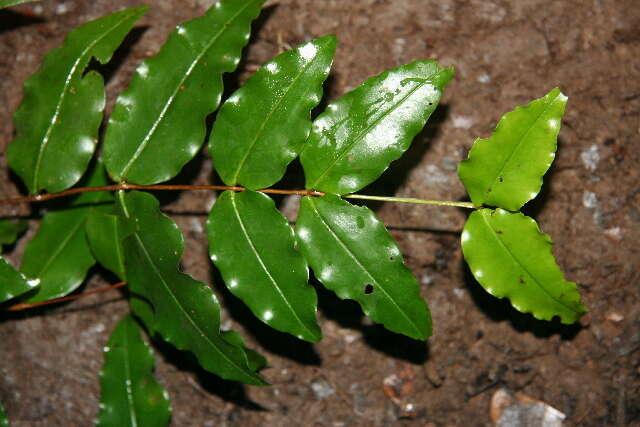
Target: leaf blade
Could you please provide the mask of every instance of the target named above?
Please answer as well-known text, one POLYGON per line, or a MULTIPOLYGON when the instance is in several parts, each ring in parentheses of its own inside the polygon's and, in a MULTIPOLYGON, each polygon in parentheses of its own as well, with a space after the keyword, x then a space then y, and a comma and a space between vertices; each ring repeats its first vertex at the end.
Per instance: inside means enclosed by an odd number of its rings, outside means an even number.
POLYGON ((167 426, 171 415, 171 409, 167 393, 156 380, 153 375, 155 361, 150 346, 144 342, 140 334, 140 328, 130 315, 120 320, 110 337, 104 352, 105 360, 100 374, 101 396, 97 425, 102 427, 113 426, 167 426))
POLYGON ((486 205, 499 207, 512 211, 517 211, 527 202, 537 196, 542 185, 542 180, 554 159, 557 146, 557 137, 567 98, 559 89, 555 88, 544 96, 531 102, 525 106, 521 106, 503 116, 489 139, 477 139, 469 153, 468 158, 459 164, 458 174, 468 192, 473 203, 478 206, 486 205))
POLYGON ((140 7, 117 12, 87 23, 70 32, 62 46, 48 53, 41 67, 24 85, 24 98, 14 117, 16 137, 9 145, 7 151, 9 165, 25 183, 30 193, 34 194, 44 189, 50 192, 62 191, 72 186, 82 177, 94 152, 105 103, 102 77, 93 70, 82 76, 92 57, 105 64, 134 24, 148 8, 140 7))
POLYGON ((29 280, 21 273, 8 263, 4 258, 0 257, 0 303, 4 302, 24 294, 32 290, 37 286, 38 282, 33 280, 29 280))
POLYGON ((215 296, 210 288, 178 270, 179 261, 183 251, 183 237, 175 223, 158 210, 159 203, 151 194, 139 192, 119 193, 120 205, 124 215, 134 231, 123 240, 127 279, 134 290, 154 305, 154 330, 178 349, 191 351, 198 359, 203 368, 224 378, 257 385, 266 384, 260 376, 249 369, 244 350, 229 343, 220 333, 220 308, 215 296))
POLYGON ((138 68, 128 89, 119 96, 106 131, 104 151, 105 162, 110 175, 116 181, 124 181, 145 185, 158 183, 174 177, 186 163, 194 157, 204 140, 206 130, 205 117, 217 109, 222 91, 222 73, 234 71, 238 63, 240 52, 248 41, 251 22, 259 13, 263 0, 249 0, 245 1, 221 0, 209 9, 206 14, 178 26, 157 55, 144 61, 138 68))
POLYGON ((216 119, 209 143, 209 148, 217 170, 225 185, 239 184, 253 190, 269 187, 281 179, 288 165, 299 153, 311 129, 310 112, 322 99, 322 84, 328 75, 336 47, 336 36, 326 36, 309 42, 281 54, 263 66, 239 89, 224 103, 216 119), (253 118, 247 122, 247 117, 253 118))
POLYGON ((444 87, 452 77, 453 70, 440 68, 434 61, 416 61, 371 78, 333 103, 314 121, 311 133, 301 156, 306 179, 306 188, 340 195, 356 191, 374 181, 390 164, 404 153, 415 136, 422 128, 437 105, 444 87))
POLYGON ((247 190, 240 193, 226 191, 217 200, 213 207, 207 223, 211 259, 219 269, 229 290, 247 304, 256 317, 272 327, 311 342, 320 341, 321 333, 316 320, 317 297, 314 290, 308 283, 308 271, 307 264, 301 254, 294 249, 294 234, 286 219, 275 207, 274 201, 264 194, 247 190))
POLYGON ((0 220, 0 247, 2 250, 4 245, 11 245, 15 243, 18 237, 26 231, 28 227, 28 223, 24 220, 0 220))
POLYGON ((358 302, 367 316, 392 331, 423 341, 431 334, 431 318, 427 307, 420 295, 419 285, 410 270, 404 265, 399 248, 384 226, 369 209, 351 205, 333 194, 317 198, 303 197, 296 227, 296 233, 301 250, 320 282, 327 288, 332 290, 342 299, 352 299, 358 302))
POLYGON ((531 314, 538 319, 551 320, 553 316, 560 316, 562 323, 574 323, 587 310, 580 300, 580 296, 575 283, 566 281, 555 261, 551 249, 553 244, 549 236, 542 233, 533 219, 520 213, 511 213, 499 208, 495 210, 485 209, 474 211, 467 220, 461 238, 464 257, 477 281, 490 293, 498 298, 507 297, 518 311, 531 314), (500 260, 500 264, 496 266, 496 260, 500 260))

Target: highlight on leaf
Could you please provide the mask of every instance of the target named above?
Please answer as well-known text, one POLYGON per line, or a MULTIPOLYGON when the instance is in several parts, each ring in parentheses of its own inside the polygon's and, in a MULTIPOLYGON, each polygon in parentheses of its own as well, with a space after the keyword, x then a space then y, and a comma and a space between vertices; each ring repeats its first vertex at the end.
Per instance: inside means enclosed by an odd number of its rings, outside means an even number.
POLYGON ((65 190, 78 182, 83 175, 93 155, 105 104, 103 77, 95 71, 84 72, 93 57, 103 64, 107 63, 133 25, 147 11, 147 6, 120 11, 85 24, 70 32, 62 46, 49 52, 40 68, 24 85, 24 98, 14 117, 16 137, 7 147, 8 164, 24 182, 31 194, 44 190, 55 192, 65 190))
POLYGON ((0 257, 0 303, 7 301, 33 290, 38 285, 39 281, 37 280, 29 280, 21 273, 8 263, 4 258, 0 257))
POLYGON ((104 156, 107 169, 113 180, 145 185, 163 182, 176 176, 184 165, 195 156, 204 141, 206 130, 205 118, 218 107, 223 89, 222 74, 234 71, 239 62, 241 51, 248 41, 252 21, 259 13, 263 0, 219 0, 204 15, 179 25, 171 34, 157 55, 142 62, 138 67, 128 88, 118 98, 106 131, 104 147, 104 156))
POLYGON ((485 205, 499 207, 512 211, 517 211, 527 202, 536 197, 540 190, 543 177, 554 160, 557 147, 557 138, 567 98, 557 87, 543 97, 504 115, 498 124, 491 137, 487 139, 477 139, 469 153, 468 158, 459 164, 458 174, 469 194, 473 203, 478 206, 485 205))
POLYGON ((216 170, 225 184, 230 185, 238 184, 253 190, 269 187, 281 179, 288 165, 299 153, 311 129, 311 110, 318 105, 322 97, 322 85, 329 73, 336 47, 336 36, 326 36, 308 42, 281 54, 263 66, 239 89, 231 95, 221 108, 212 130, 209 146, 216 170))
POLYGON ((482 209, 473 212, 468 218, 461 236, 463 254, 474 277, 489 293, 499 298, 507 297, 514 308, 524 313, 532 313, 535 318, 551 321, 554 316, 559 316, 562 322, 568 324, 576 322, 586 311, 575 283, 566 281, 552 254, 553 243, 548 235, 542 233, 534 220, 520 213, 511 213, 502 209, 482 209))
POLYGON ((306 179, 306 188, 340 195, 357 191, 377 179, 388 167, 391 162, 399 158, 409 147, 413 139, 423 127, 439 102, 444 88, 453 76, 453 68, 442 68, 434 61, 417 61, 385 72, 367 80, 355 89, 329 105, 326 110, 315 119, 310 136, 301 154, 301 159, 306 179))
POLYGON ((113 332, 104 350, 104 356, 105 360, 100 375, 101 397, 97 425, 101 427, 109 427, 164 426, 168 425, 171 414, 171 410, 167 393, 153 376, 154 360, 152 350, 143 340, 140 333, 140 328, 133 318, 129 315, 120 320, 113 332))

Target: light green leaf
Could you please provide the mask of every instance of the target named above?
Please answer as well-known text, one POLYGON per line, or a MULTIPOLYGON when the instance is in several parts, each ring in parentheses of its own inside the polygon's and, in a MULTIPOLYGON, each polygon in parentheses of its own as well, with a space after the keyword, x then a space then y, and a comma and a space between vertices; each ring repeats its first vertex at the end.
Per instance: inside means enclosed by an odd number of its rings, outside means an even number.
POLYGON ((330 105, 314 122, 310 136, 301 154, 301 161, 304 168, 307 188, 337 194, 351 193, 360 189, 377 179, 387 167, 407 150, 415 136, 423 127, 439 101, 444 87, 452 77, 453 68, 442 69, 433 61, 418 61, 385 72, 368 80, 330 105))
POLYGON ((37 281, 31 280, 27 280, 25 276, 19 272, 4 259, 0 257, 0 303, 4 302, 30 291, 37 285, 37 281))
POLYGON ((285 217, 277 210, 273 201, 264 194, 247 190, 240 193, 225 191, 214 204, 207 223, 211 259, 219 269, 229 290, 245 302, 256 316, 271 327, 294 335, 301 339, 313 342, 320 341, 321 333, 316 321, 317 298, 314 290, 308 283, 308 270, 306 261, 295 248, 294 233, 285 217))
POLYGON ((566 281, 554 259, 552 252, 553 243, 548 235, 542 233, 533 219, 520 213, 510 213, 501 209, 482 209, 473 212, 468 219, 461 237, 463 254, 476 280, 491 294, 499 298, 507 297, 515 309, 525 313, 532 313, 535 318, 549 320, 558 315, 562 322, 567 324, 576 322, 586 310, 582 303, 575 283, 566 281))
POLYGON ((253 190, 269 187, 281 179, 288 165, 299 153, 311 129, 310 112, 322 99, 322 85, 329 73, 336 46, 336 37, 331 35, 310 41, 280 55, 262 67, 238 90, 224 103, 216 119, 209 144, 217 172, 226 185, 239 184, 253 190))
MULTIPOLYGON (((40 287, 36 293, 26 301, 31 302, 38 302, 67 295, 76 289, 83 281, 89 268, 93 265, 95 261, 85 235, 85 225, 95 205, 112 200, 108 193, 90 192, 82 194, 72 202, 70 207, 46 213, 34 238, 27 244, 20 269, 25 276, 39 283, 40 287)), ((105 185, 107 181, 102 163, 97 163, 88 176, 87 183, 89 187, 105 185)))
POLYGON ((140 334, 140 328, 131 316, 126 316, 116 326, 104 350, 105 361, 100 376, 101 393, 100 410, 97 420, 97 425, 101 427, 129 427, 145 426, 154 427, 167 426, 171 415, 171 410, 168 396, 166 392, 153 376, 153 371, 155 362, 151 348, 144 342, 140 334))
POLYGON ((459 164, 458 174, 468 192, 473 203, 478 206, 486 205, 499 207, 512 211, 517 211, 527 202, 536 197, 542 185, 542 178, 554 160, 557 146, 557 137, 567 101, 567 97, 556 88, 543 97, 504 115, 489 139, 476 139, 467 159, 459 164))
POLYGON ((168 180, 176 175, 187 162, 193 158, 204 141, 206 131, 205 118, 218 107, 223 88, 222 73, 234 71, 238 63, 241 51, 249 39, 251 22, 260 13, 260 7, 264 0, 220 0, 204 15, 178 26, 157 55, 144 61, 137 69, 129 88, 120 95, 110 119, 105 138, 104 155, 109 174, 115 181, 126 181, 139 184, 153 184, 168 180))
MULTIPOLYGON (((1 9, 21 4, 29 2, 39 1, 41 0, 0 0, 0 9, 1 9)), ((2 424, 0 421, 0 426, 2 426, 2 424)))
POLYGON ((103 79, 99 74, 93 71, 83 74, 92 57, 106 64, 125 36, 148 8, 140 7, 118 12, 87 23, 69 33, 63 45, 47 54, 42 66, 24 85, 24 98, 14 117, 17 136, 9 146, 7 152, 9 165, 25 183, 30 193, 34 194, 44 189, 50 192, 59 192, 72 186, 82 177, 94 152, 105 103, 103 79))
POLYGON ((0 220, 0 248, 5 245, 9 245, 13 244, 17 240, 18 236, 25 232, 28 227, 27 221, 23 220, 0 220))
POLYGON ((247 356, 242 348, 233 345, 223 338, 220 332, 220 308, 217 300, 210 287, 177 270, 184 247, 182 234, 174 222, 159 211, 159 203, 151 194, 141 192, 119 193, 120 207, 134 231, 123 240, 127 278, 132 290, 145 298, 154 306, 154 330, 179 349, 193 352, 203 368, 226 379, 259 385, 266 384, 263 379, 248 367, 247 356))
POLYGON ((424 340, 431 334, 431 318, 427 307, 420 295, 419 285, 410 270, 405 266, 398 246, 379 219, 367 207, 356 207, 333 195, 317 198, 303 197, 296 227, 296 232, 300 248, 319 281, 326 287, 332 290, 342 299, 353 299, 361 305, 365 314, 388 329, 415 339, 424 340))

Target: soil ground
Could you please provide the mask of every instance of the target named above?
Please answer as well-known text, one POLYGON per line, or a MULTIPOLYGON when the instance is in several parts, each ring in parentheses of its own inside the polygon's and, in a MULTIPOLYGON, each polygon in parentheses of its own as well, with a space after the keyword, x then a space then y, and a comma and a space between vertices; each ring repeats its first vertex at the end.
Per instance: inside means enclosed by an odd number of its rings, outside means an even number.
MULTIPOLYGON (((502 114, 558 86, 570 97, 559 140, 559 153, 540 196, 525 208, 556 241, 554 252, 569 280, 576 281, 590 311, 576 327, 538 321, 485 293, 469 274, 461 256, 459 235, 466 213, 454 208, 434 208, 395 204, 373 205, 402 247, 407 264, 419 278, 433 315, 435 333, 426 345, 386 332, 363 319, 357 306, 319 289, 322 342, 309 345, 262 326, 239 301, 226 292, 209 262, 203 225, 214 196, 196 192, 163 197, 163 209, 174 217, 186 235, 185 271, 213 285, 224 305, 224 325, 240 329, 250 344, 270 359, 264 373, 272 387, 247 387, 224 381, 199 369, 190 358, 166 345, 156 344, 157 377, 171 395, 174 426, 405 426, 490 425, 489 408, 491 396, 498 387, 519 391, 549 404, 566 414, 566 426, 640 426, 640 149, 640 8, 636 0, 550 1, 508 0, 280 0, 270 2, 257 24, 240 71, 226 78, 229 87, 237 86, 256 66, 275 56, 282 47, 329 33, 336 34, 341 42, 327 90, 329 100, 383 70, 418 59, 434 58, 456 67, 456 75, 431 121, 404 158, 392 165, 379 182, 360 193, 456 200, 466 197, 455 171, 475 138, 488 136, 502 114)), ((90 426, 97 414, 99 397, 98 373, 109 332, 128 309, 121 293, 115 291, 47 309, 0 316, 0 394, 13 426, 90 426)), ((13 134, 11 114, 21 100, 21 84, 38 67, 46 51, 59 44, 70 29, 85 21, 139 2, 128 0, 66 0, 24 5, 0 13, 0 198, 19 195, 18 180, 6 171, 5 149, 13 134)), ((107 68, 109 110, 139 61, 155 53, 174 25, 204 12, 209 0, 158 0, 107 68)), ((7 255, 15 263, 35 231, 43 207, 5 209, 1 215, 30 215, 32 228, 7 255)), ((211 162, 204 155, 193 161, 175 182, 211 183, 211 162)), ((96 289, 115 279, 96 269, 83 289, 96 289)), ((295 199, 281 199, 288 215, 295 211, 295 199)), ((300 177, 293 173, 285 185, 300 187, 300 177)))

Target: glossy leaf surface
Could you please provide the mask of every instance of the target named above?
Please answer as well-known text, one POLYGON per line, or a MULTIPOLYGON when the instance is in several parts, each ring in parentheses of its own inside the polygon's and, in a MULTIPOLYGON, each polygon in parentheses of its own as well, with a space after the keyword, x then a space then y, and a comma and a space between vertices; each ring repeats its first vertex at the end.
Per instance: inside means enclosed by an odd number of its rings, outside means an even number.
POLYGON ((19 235, 25 232, 28 227, 28 223, 23 220, 0 220, 0 248, 5 245, 11 245, 15 243, 19 235))
POLYGON ((117 181, 126 181, 138 184, 153 184, 173 178, 187 162, 193 158, 204 141, 206 131, 205 118, 218 107, 223 88, 222 73, 234 71, 238 63, 241 51, 249 39, 251 22, 259 13, 263 0, 221 0, 209 9, 205 15, 180 25, 174 30, 158 54, 144 61, 137 69, 129 88, 120 95, 110 119, 105 138, 104 157, 110 176, 117 181))
POLYGON ((256 316, 271 327, 289 333, 307 341, 316 342, 322 337, 316 321, 317 298, 314 290, 308 283, 308 272, 307 263, 299 252, 294 249, 295 241, 293 231, 285 217, 277 210, 272 199, 263 194, 248 190, 238 193, 227 191, 220 196, 214 205, 207 222, 211 259, 220 271, 229 290, 245 302, 256 316))
POLYGON ((453 70, 440 68, 435 61, 418 61, 385 72, 368 80, 330 105, 314 122, 310 136, 301 154, 301 161, 304 168, 307 188, 337 194, 351 193, 360 189, 377 179, 389 165, 406 151, 414 137, 423 127, 439 101, 444 87, 452 77, 453 70))
MULTIPOLYGON (((76 289, 83 281, 89 268, 93 265, 95 261, 85 235, 85 225, 93 209, 92 204, 110 201, 111 197, 108 193, 92 192, 82 194, 73 201, 70 207, 45 213, 35 237, 27 244, 22 260, 20 270, 27 277, 38 281, 40 287, 36 293, 26 301, 31 302, 42 301, 67 295, 76 289)), ((106 185, 106 177, 103 166, 99 162, 88 175, 87 187, 106 185)))
POLYGON ((461 237, 464 256, 476 280, 491 294, 499 298, 507 297, 515 309, 525 313, 532 313, 535 318, 549 320, 558 315, 564 324, 575 323, 586 310, 582 303, 575 283, 566 281, 552 254, 553 243, 548 235, 542 233, 533 219, 520 213, 510 213, 502 209, 481 209, 473 212, 468 219, 461 237))
POLYGON ((521 106, 503 116, 489 139, 477 139, 469 153, 468 159, 460 163, 458 173, 474 204, 478 206, 485 205, 500 207, 512 211, 517 211, 527 202, 536 197, 542 185, 542 178, 554 160, 557 147, 557 137, 567 101, 567 97, 556 88, 543 97, 533 101, 525 106, 521 106))
POLYGON ((101 427, 130 427, 145 426, 154 427, 167 426, 169 422, 171 411, 167 393, 153 376, 153 371, 155 362, 151 348, 142 339, 139 326, 131 316, 126 316, 117 325, 110 337, 104 352, 105 361, 100 374, 101 395, 100 408, 96 424, 101 427))
POLYGON ((4 302, 30 291, 38 284, 37 280, 27 280, 25 276, 18 271, 3 258, 0 257, 0 303, 4 302))
POLYGON ((265 384, 264 380, 248 366, 247 357, 243 349, 229 343, 220 333, 220 309, 216 297, 208 286, 179 271, 178 267, 184 247, 182 234, 174 222, 159 211, 159 203, 151 194, 141 192, 119 193, 121 210, 133 229, 123 241, 127 279, 134 291, 144 297, 154 306, 154 330, 179 349, 193 352, 203 368, 226 379, 240 381, 251 384, 265 384))
POLYGON ((108 61, 125 36, 147 8, 142 7, 121 11, 87 23, 69 33, 63 45, 47 54, 41 67, 24 85, 24 99, 15 114, 16 139, 9 144, 7 152, 9 165, 18 174, 32 194, 44 189, 50 192, 62 191, 74 185, 83 175, 94 152, 105 103, 103 78, 93 70, 83 74, 92 57, 104 64, 108 61))
POLYGON ((283 53, 262 67, 238 90, 224 103, 216 119, 209 145, 216 169, 226 185, 239 184, 254 190, 269 187, 281 179, 288 165, 299 153, 311 129, 310 113, 322 98, 322 85, 329 72, 336 47, 336 36, 326 36, 301 45, 294 49, 283 53))
POLYGON ((361 305, 365 314, 388 329, 415 339, 424 340, 431 334, 431 318, 427 307, 420 295, 420 288, 414 276, 404 264, 399 248, 382 223, 368 208, 354 206, 333 195, 317 198, 303 197, 296 227, 296 232, 301 251, 311 266, 318 280, 326 287, 332 290, 342 299, 353 299, 361 305))

